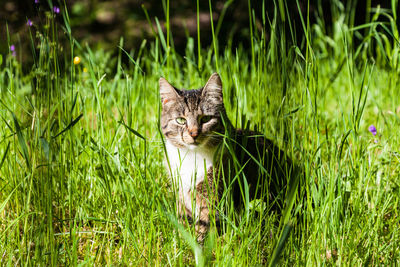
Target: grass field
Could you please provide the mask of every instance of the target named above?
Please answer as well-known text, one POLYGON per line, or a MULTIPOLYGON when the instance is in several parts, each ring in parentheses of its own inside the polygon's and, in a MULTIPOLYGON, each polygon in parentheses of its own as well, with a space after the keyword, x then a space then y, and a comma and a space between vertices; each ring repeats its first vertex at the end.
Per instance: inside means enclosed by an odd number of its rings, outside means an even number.
POLYGON ((74 40, 66 11, 62 9, 64 24, 58 24, 51 13, 44 14, 44 25, 34 25, 30 30, 34 63, 30 66, 21 66, 18 55, 6 54, 0 69, 0 265, 93 265, 130 266, 199 265, 252 266, 274 264, 299 266, 332 265, 352 266, 400 264, 400 225, 399 221, 400 181, 400 133, 400 49, 396 12, 398 1, 393 0, 391 10, 372 9, 370 22, 355 28, 352 21, 355 13, 336 1, 332 1, 333 29, 326 29, 323 22, 309 26, 307 15, 301 19, 305 37, 296 41, 285 3, 278 0, 274 18, 264 17, 262 28, 255 26, 250 5, 250 49, 229 45, 225 48, 218 47, 218 36, 214 35, 212 44, 201 44, 196 37, 188 39, 185 55, 174 51, 172 34, 168 29, 168 7, 166 11, 166 32, 161 33, 158 22, 154 25, 156 37, 154 43, 144 40, 140 49, 135 51, 118 50, 118 56, 111 56, 113 52, 87 47, 74 40), (160 111, 158 80, 161 75, 180 88, 200 88, 212 72, 219 72, 223 81, 225 104, 230 120, 239 127, 256 128, 281 147, 305 169, 305 177, 300 190, 304 200, 298 201, 280 217, 273 213, 254 216, 254 205, 246 212, 230 212, 226 214, 219 234, 213 226, 203 246, 196 244, 193 228, 183 226, 177 218, 173 188, 163 164, 164 150, 158 122, 160 111), (120 63, 123 57, 130 57, 129 65, 120 63), (377 134, 373 135, 369 128, 375 126, 377 134), (58 42, 61 35, 69 42, 58 42))

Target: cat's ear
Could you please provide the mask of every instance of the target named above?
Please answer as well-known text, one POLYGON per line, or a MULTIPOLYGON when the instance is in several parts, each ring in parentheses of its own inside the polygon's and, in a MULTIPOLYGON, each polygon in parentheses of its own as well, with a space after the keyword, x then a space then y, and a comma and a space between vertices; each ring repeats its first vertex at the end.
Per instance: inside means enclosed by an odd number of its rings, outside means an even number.
POLYGON ((178 93, 177 93, 175 88, 170 84, 169 83, 165 78, 161 77, 160 77, 159 81, 160 93, 161 100, 163 105, 172 100, 177 100, 178 96, 178 93))
POLYGON ((222 88, 222 82, 218 73, 213 73, 210 77, 206 84, 203 88, 202 92, 202 96, 206 98, 213 98, 221 102, 223 101, 222 88))

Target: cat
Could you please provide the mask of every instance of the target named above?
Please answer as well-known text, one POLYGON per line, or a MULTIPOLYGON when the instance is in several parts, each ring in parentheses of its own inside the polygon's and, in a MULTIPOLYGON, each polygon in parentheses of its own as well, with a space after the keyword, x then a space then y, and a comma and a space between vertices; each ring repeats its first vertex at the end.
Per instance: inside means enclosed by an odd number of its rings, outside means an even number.
MULTIPOLYGON (((283 202, 283 197, 286 187, 294 169, 294 164, 274 143, 259 133, 240 129, 235 129, 227 116, 223 100, 222 80, 218 74, 213 73, 203 88, 192 90, 181 90, 174 87, 165 79, 161 77, 159 83, 162 108, 160 124, 162 132, 165 138, 166 158, 166 164, 178 189, 177 205, 179 213, 194 222, 198 241, 202 242, 207 232, 210 222, 210 212, 218 205, 224 189, 230 189, 235 206, 240 206, 246 198, 244 188, 248 188, 250 199, 261 198, 265 201, 270 202, 275 206, 281 206, 283 202)), ((216 211, 212 213, 218 222, 219 213, 216 211)))

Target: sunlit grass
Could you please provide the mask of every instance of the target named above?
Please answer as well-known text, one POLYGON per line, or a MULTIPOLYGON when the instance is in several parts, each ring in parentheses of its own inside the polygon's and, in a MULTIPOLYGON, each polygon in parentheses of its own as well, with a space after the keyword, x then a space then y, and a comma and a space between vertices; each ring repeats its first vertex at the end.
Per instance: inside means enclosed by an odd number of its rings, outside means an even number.
MULTIPOLYGON (((309 25, 305 16, 302 26, 308 38, 301 40, 294 39, 285 3, 278 1, 275 18, 264 18, 262 32, 252 25, 252 50, 246 51, 241 46, 218 49, 218 37, 214 35, 213 44, 199 44, 196 39, 189 38, 185 55, 179 55, 173 49, 173 35, 159 32, 154 42, 143 41, 140 50, 129 52, 119 49, 116 57, 110 51, 94 50, 75 41, 68 25, 68 15, 64 13, 64 25, 60 25, 47 13, 47 27, 38 28, 40 35, 31 38, 35 53, 35 63, 23 73, 17 58, 10 53, 4 58, 0 73, 0 264, 57 265, 177 265, 210 264, 232 266, 249 266, 279 263, 285 265, 397 265, 400 259, 399 190, 399 158, 400 106, 398 89, 399 79, 399 45, 396 24, 379 24, 379 16, 374 15, 365 27, 354 28, 343 6, 332 0, 334 31, 329 35, 323 24, 309 25), (193 227, 183 226, 177 216, 173 188, 163 164, 164 154, 162 138, 158 129, 159 111, 158 79, 161 75, 180 88, 200 88, 210 74, 219 71, 223 82, 225 107, 234 126, 256 128, 277 144, 303 167, 305 174, 299 193, 305 196, 287 212, 289 221, 284 221, 274 213, 247 217, 243 212, 236 212, 227 203, 220 233, 213 226, 203 247, 196 244, 193 227), (69 42, 61 49, 56 34, 62 27, 69 42), (363 37, 358 45, 353 42, 356 30, 363 37), (368 130, 369 125, 376 125, 377 135, 373 136, 368 130), (130 57, 129 65, 121 64, 121 57, 130 57), (63 54, 68 48, 72 53, 69 58, 63 54), (77 55, 81 62, 73 61, 77 55)), ((396 15, 387 10, 374 12, 395 21, 396 15)))

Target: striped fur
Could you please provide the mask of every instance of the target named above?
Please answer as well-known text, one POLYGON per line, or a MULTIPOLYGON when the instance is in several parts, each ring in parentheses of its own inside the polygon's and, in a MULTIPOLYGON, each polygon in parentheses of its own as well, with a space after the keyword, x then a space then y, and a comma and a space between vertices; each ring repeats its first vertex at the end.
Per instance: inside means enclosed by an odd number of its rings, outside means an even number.
POLYGON ((218 74, 214 73, 203 88, 195 90, 179 90, 168 83, 164 78, 160 78, 160 93, 162 104, 161 129, 166 139, 166 146, 168 161, 171 167, 173 181, 179 190, 178 207, 180 214, 189 218, 196 223, 196 229, 199 241, 203 240, 209 225, 210 213, 219 216, 217 212, 210 212, 218 203, 221 193, 222 184, 229 185, 231 180, 222 182, 221 170, 225 179, 235 178, 232 185, 231 194, 236 206, 240 205, 243 201, 242 189, 245 182, 248 184, 250 199, 260 198, 278 208, 282 207, 286 185, 290 181, 296 168, 291 161, 272 141, 267 139, 260 133, 235 129, 229 121, 224 108, 222 90, 222 83, 218 74), (213 160, 220 157, 224 160, 213 160), (239 174, 234 172, 239 170, 239 174))

